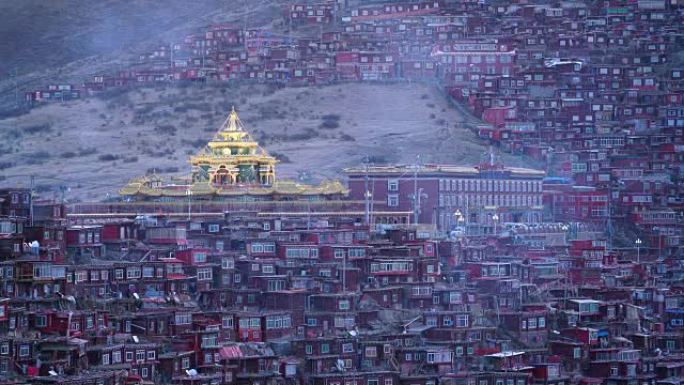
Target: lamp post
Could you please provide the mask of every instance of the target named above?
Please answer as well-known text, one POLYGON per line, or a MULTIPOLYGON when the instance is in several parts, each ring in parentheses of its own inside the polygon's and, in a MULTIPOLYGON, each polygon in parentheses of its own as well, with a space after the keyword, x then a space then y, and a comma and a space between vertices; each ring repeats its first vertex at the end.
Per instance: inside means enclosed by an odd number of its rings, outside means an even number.
POLYGON ((497 222, 498 224, 499 217, 497 213, 494 213, 494 216, 493 214, 492 218, 494 225, 494 235, 498 234, 497 233, 497 222))
POLYGON ((191 219, 191 200, 192 192, 189 188, 187 191, 186 189, 186 194, 188 201, 188 221, 192 220, 191 219))
POLYGON ((635 242, 637 249, 637 263, 640 263, 640 245, 642 244, 642 240, 639 238, 638 237, 635 241, 635 242))
POLYGON ((563 224, 562 226, 561 224, 561 229, 563 232, 564 236, 564 240, 567 245, 567 231, 569 230, 569 226, 567 224, 563 224))
POLYGON ((454 216, 456 217, 457 224, 460 226, 464 220, 463 215, 459 209, 458 209, 454 212, 454 216))

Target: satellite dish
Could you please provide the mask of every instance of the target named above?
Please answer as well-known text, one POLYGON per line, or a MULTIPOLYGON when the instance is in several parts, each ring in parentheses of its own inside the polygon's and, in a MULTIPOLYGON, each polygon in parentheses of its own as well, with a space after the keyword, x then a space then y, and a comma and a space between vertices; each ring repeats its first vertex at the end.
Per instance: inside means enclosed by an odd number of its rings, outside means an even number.
POLYGON ((336 363, 336 367, 338 371, 345 371, 344 362, 345 361, 341 359, 337 359, 336 363))
POLYGON ((188 369, 187 371, 186 369, 186 374, 191 377, 194 377, 198 375, 198 373, 196 369, 188 369))
POLYGON ((139 338, 135 335, 133 335, 132 338, 133 340, 136 344, 139 343, 139 338))
POLYGON ((355 337, 358 335, 357 331, 355 330, 351 330, 348 332, 350 336, 355 337))
POLYGON ((136 300, 140 300, 140 298, 139 294, 134 292, 132 295, 133 295, 133 296, 136 300))
POLYGON ((56 371, 52 370, 51 370, 47 373, 51 376, 58 376, 58 373, 56 371))
POLYGON ((70 303, 76 304, 76 300, 74 296, 73 295, 69 295, 65 297, 67 301, 72 302, 70 303))

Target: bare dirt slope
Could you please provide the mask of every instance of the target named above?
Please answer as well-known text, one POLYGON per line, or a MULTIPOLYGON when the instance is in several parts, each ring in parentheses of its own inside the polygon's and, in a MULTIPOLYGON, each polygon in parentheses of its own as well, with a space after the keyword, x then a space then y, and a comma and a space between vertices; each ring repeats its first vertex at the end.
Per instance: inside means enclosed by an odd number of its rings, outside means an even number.
MULTIPOLYGON (((471 164, 478 162, 486 147, 462 126, 463 114, 449 106, 444 97, 432 87, 420 84, 347 84, 308 88, 276 88, 264 86, 192 85, 181 87, 142 88, 60 105, 56 104, 40 107, 26 115, 0 120, 0 135, 7 139, 0 144, 0 185, 28 184, 29 175, 35 175, 37 186, 49 196, 62 185, 69 189, 67 197, 72 199, 97 200, 106 198, 107 194, 115 195, 119 188, 131 178, 151 171, 171 175, 183 175, 189 173, 188 156, 202 148, 225 118, 232 105, 236 107, 243 122, 268 151, 283 159, 278 169, 281 177, 315 180, 341 176, 342 167, 360 165, 364 157, 370 157, 372 162, 413 163, 419 153, 423 163, 436 162, 471 164)), ((520 165, 520 159, 506 157, 507 163, 520 165)))

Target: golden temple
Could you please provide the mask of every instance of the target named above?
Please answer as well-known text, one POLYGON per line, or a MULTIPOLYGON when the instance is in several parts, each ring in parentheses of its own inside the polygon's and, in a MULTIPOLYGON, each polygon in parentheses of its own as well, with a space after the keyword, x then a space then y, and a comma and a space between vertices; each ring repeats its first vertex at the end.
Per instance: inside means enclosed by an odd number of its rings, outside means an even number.
POLYGON ((277 181, 275 171, 277 159, 270 155, 256 142, 245 128, 234 108, 214 136, 203 149, 190 158, 192 173, 185 183, 166 183, 156 174, 133 179, 118 192, 121 196, 141 200, 193 196, 193 198, 213 198, 250 197, 255 200, 333 199, 338 199, 347 195, 348 191, 339 181, 324 181, 318 186, 302 184, 287 180, 277 181))

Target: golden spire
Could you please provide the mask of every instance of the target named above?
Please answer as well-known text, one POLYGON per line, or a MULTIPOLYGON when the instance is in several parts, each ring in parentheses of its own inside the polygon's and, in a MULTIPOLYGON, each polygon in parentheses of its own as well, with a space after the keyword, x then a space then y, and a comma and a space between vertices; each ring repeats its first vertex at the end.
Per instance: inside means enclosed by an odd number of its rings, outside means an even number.
POLYGON ((238 127, 239 122, 240 124, 239 118, 233 104, 231 111, 227 120, 227 124, 225 125, 225 129, 229 131, 236 131, 240 130, 241 132, 241 123, 238 127))

